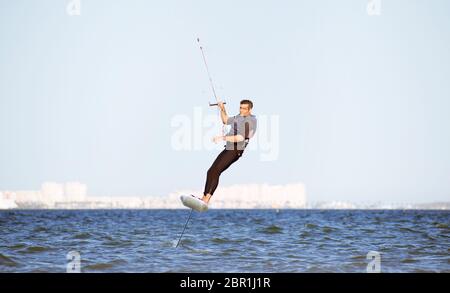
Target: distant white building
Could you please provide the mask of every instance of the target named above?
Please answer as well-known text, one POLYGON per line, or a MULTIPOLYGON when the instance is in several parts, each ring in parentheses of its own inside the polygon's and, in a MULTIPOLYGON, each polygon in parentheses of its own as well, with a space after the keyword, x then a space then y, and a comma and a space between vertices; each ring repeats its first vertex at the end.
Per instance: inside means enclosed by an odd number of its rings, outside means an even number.
POLYGON ((24 191, 21 190, 17 191, 3 191, 3 198, 6 199, 11 200, 17 203, 22 202, 37 202, 42 201, 42 197, 40 191, 24 191))
MULTIPOLYGON (((22 208, 77 209, 113 208, 148 209, 170 209, 185 208, 181 203, 179 198, 181 194, 193 194, 197 196, 201 196, 201 191, 180 191, 172 193, 167 196, 147 196, 143 197, 129 196, 87 196, 87 185, 77 182, 68 182, 64 184, 53 182, 46 182, 42 184, 40 191, 7 191, 2 193, 1 207, 8 208, 22 208)), ((221 186, 216 191, 210 205, 211 208, 243 208, 247 209, 258 208, 306 208, 306 197, 305 188, 302 183, 296 183, 294 184, 279 185, 259 184, 246 184, 234 185, 226 187, 221 186)))
POLYGON ((63 184, 55 183, 57 182, 46 182, 41 185, 41 192, 43 199, 47 202, 51 202, 64 201, 64 189, 63 184))
POLYGON ((17 208, 17 205, 13 199, 9 198, 7 198, 3 192, 0 192, 0 209, 8 209, 17 208))
POLYGON ((87 188, 86 184, 82 184, 78 182, 66 182, 64 186, 64 192, 65 200, 67 201, 76 202, 85 201, 87 196, 87 188))
POLYGON ((68 182, 64 184, 53 182, 44 182, 41 186, 41 190, 36 191, 34 190, 6 191, 2 191, 3 206, 6 206, 5 199, 10 203, 14 203, 14 205, 8 204, 9 208, 19 207, 20 208, 53 208, 64 207, 66 203, 77 202, 86 202, 88 199, 86 194, 87 186, 78 182, 68 182))

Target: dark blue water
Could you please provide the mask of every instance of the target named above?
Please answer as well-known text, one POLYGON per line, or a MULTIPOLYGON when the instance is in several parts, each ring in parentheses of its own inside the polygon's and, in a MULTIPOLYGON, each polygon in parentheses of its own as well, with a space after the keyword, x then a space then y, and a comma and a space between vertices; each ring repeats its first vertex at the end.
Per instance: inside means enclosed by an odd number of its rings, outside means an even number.
POLYGON ((390 210, 370 211, 341 210, 337 211, 323 210, 213 210, 203 213, 194 212, 179 248, 174 248, 188 216, 189 210, 125 210, 51 211, 47 210, 23 211, 0 211, 0 272, 66 272, 67 252, 75 250, 81 254, 81 272, 365 272, 370 260, 366 259, 368 251, 380 252, 380 267, 382 272, 450 272, 450 211, 394 211, 390 210))

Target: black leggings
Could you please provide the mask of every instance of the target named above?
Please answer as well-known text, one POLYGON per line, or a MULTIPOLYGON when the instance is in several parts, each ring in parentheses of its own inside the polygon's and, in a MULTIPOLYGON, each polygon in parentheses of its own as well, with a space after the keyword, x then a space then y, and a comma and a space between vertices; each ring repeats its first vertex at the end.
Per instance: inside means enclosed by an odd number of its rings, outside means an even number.
POLYGON ((243 150, 230 150, 224 149, 217 157, 209 169, 207 173, 207 177, 204 191, 204 195, 208 194, 212 195, 217 187, 219 182, 219 177, 222 172, 226 170, 229 166, 235 162, 242 156, 243 150))

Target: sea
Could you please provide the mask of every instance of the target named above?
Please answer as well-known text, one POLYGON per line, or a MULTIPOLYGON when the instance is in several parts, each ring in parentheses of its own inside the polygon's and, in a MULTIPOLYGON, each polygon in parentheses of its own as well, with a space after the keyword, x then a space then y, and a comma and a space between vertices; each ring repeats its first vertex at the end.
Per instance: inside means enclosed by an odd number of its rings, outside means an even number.
POLYGON ((180 237, 190 213, 189 209, 159 210, 0 210, 0 272, 27 272, 46 273, 87 272, 92 273, 119 272, 158 273, 162 272, 251 273, 291 272, 296 273, 346 273, 441 272, 450 272, 450 211, 426 210, 308 210, 270 209, 266 210, 214 209, 201 213, 193 211, 180 242, 180 237))

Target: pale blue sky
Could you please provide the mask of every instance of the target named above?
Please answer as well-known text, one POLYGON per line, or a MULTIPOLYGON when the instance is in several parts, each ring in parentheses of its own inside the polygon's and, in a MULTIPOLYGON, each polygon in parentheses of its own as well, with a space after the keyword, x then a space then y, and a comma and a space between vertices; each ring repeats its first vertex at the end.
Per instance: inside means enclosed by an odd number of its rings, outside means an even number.
POLYGON ((236 114, 240 98, 250 98, 255 102, 254 114, 280 115, 279 158, 269 162, 260 161, 257 149, 249 152, 221 178, 220 185, 255 183, 283 184, 304 181, 309 200, 394 201, 450 201, 450 1, 382 1, 381 16, 367 16, 365 0, 331 1, 120 1, 81 0, 81 16, 67 16, 66 1, 0 1, 0 190, 38 189, 43 181, 80 181, 86 183, 91 195, 163 195, 181 188, 203 189, 206 171, 219 151, 175 151, 171 146, 171 119, 178 114, 192 115, 194 107, 203 106, 205 113, 216 111, 206 106, 213 99, 196 40, 199 36, 204 44, 209 64, 219 95, 227 101, 229 113, 236 114))

